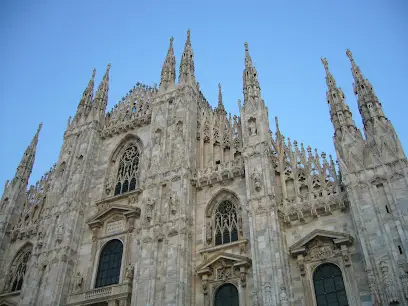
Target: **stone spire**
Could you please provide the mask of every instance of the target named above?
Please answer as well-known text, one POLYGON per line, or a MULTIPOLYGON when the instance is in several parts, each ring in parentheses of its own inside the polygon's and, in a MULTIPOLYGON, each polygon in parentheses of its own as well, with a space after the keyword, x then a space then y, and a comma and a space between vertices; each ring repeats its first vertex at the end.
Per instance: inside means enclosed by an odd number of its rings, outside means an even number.
POLYGON ((98 109, 97 110, 105 112, 106 107, 108 102, 109 80, 109 72, 112 64, 108 64, 107 69, 103 78, 100 84, 96 93, 94 104, 94 108, 98 109))
POLYGON ((252 59, 249 53, 248 47, 248 43, 246 41, 245 46, 245 68, 243 74, 243 86, 244 100, 244 104, 250 102, 255 102, 261 98, 260 87, 257 76, 257 72, 255 68, 252 63, 252 59))
POLYGON ((87 86, 84 91, 81 99, 77 109, 76 117, 80 117, 83 113, 87 115, 89 113, 92 106, 93 99, 94 85, 94 81, 96 73, 96 69, 93 69, 92 77, 91 78, 87 86))
POLYGON ((216 110, 218 111, 216 112, 222 113, 220 114, 226 115, 225 106, 224 108, 222 97, 222 90, 220 82, 218 85, 218 105, 216 110))
POLYGON ((196 81, 194 73, 195 69, 194 68, 194 55, 191 44, 190 34, 190 30, 188 30, 187 33, 187 38, 182 56, 180 65, 179 84, 186 84, 188 83, 192 85, 196 86, 196 81))
POLYGON ((375 121, 379 121, 384 122, 388 121, 383 112, 382 106, 377 97, 369 80, 364 78, 358 66, 355 62, 353 57, 351 51, 347 49, 345 54, 349 57, 352 67, 351 68, 354 80, 353 86, 354 88, 354 92, 357 96, 358 100, 358 104, 359 110, 363 120, 364 128, 369 130, 373 128, 375 121))
POLYGON ((176 62, 174 54, 173 46, 173 42, 174 38, 172 36, 170 39, 170 44, 165 61, 162 68, 161 74, 160 89, 165 89, 175 84, 176 72, 176 62))
POLYGON ((36 148, 38 142, 38 138, 40 131, 42 127, 42 123, 40 123, 36 133, 27 149, 26 149, 19 165, 17 168, 16 174, 14 179, 16 179, 27 182, 31 174, 33 166, 35 160, 36 148))
POLYGON ((350 111, 349 107, 345 102, 345 97, 342 89, 336 86, 336 82, 333 76, 329 70, 327 59, 322 57, 321 60, 324 66, 326 73, 326 83, 328 88, 326 93, 327 101, 330 107, 330 112, 331 120, 333 124, 335 131, 335 136, 341 136, 344 130, 348 130, 349 132, 354 133, 357 129, 353 120, 351 111, 350 111))

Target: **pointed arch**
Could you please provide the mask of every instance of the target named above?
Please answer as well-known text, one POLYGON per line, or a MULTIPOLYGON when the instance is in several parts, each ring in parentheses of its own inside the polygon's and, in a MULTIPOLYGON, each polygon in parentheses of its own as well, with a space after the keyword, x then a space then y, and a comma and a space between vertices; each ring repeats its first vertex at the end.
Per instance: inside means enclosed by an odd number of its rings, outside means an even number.
POLYGON ((26 272, 27 272, 28 264, 29 260, 30 260, 33 247, 32 243, 27 242, 18 250, 11 264, 6 277, 4 289, 4 292, 12 292, 21 290, 26 272))
POLYGON ((208 244, 220 245, 236 241, 242 238, 243 234, 242 226, 241 205, 238 196, 233 192, 223 188, 214 195, 206 207, 206 239, 208 244))
POLYGON ((105 180, 105 190, 107 195, 119 195, 136 189, 139 185, 140 163, 142 158, 143 146, 142 142, 139 137, 133 134, 126 134, 115 148, 110 157, 110 161, 105 180))
POLYGON ((221 202, 223 200, 229 200, 233 202, 237 207, 240 211, 241 209, 241 204, 238 195, 233 191, 226 188, 222 188, 211 198, 206 207, 205 213, 206 217, 210 217, 214 214, 215 206, 221 202))

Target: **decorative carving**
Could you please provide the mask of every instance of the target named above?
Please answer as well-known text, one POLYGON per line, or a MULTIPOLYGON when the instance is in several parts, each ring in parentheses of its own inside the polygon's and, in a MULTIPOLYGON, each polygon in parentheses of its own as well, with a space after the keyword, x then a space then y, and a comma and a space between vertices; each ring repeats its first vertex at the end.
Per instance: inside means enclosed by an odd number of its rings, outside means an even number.
POLYGON ((63 223, 60 223, 57 228, 56 235, 56 241, 57 243, 61 243, 62 242, 65 231, 65 227, 63 223))
POLYGON ((310 251, 310 257, 316 259, 320 260, 324 260, 332 256, 333 255, 333 251, 331 246, 326 245, 321 247, 316 247, 311 250, 310 251))
POLYGON ((208 294, 208 284, 207 282, 203 282, 202 285, 203 294, 206 295, 208 294))
POLYGON ((341 245, 341 252, 345 266, 349 266, 351 265, 351 261, 348 248, 345 244, 341 245))
POLYGON ((301 275, 304 276, 306 272, 305 269, 304 256, 302 254, 298 254, 297 258, 297 262, 300 272, 301 275))
POLYGON ((148 223, 152 219, 152 215, 155 203, 150 197, 148 197, 146 198, 145 207, 145 217, 148 223))
POLYGON ((209 218, 209 220, 207 220, 206 227, 206 238, 207 244, 210 244, 212 241, 212 222, 209 218))
POLYGON ((285 285, 283 284, 280 285, 280 290, 279 297, 281 304, 281 306, 288 306, 289 304, 289 299, 287 294, 285 285))
POLYGON ((241 268, 240 273, 241 288, 242 287, 246 287, 246 273, 245 268, 241 268))
POLYGON ((400 278, 403 289, 404 296, 407 300, 408 298, 408 274, 404 269, 404 267, 402 263, 398 263, 399 277, 400 278))
POLYGON ((381 261, 380 264, 380 268, 382 276, 383 281, 385 286, 385 290, 388 302, 389 303, 398 303, 398 295, 396 291, 396 287, 389 272, 389 268, 385 261, 381 261))
POLYGON ((74 285, 72 289, 73 293, 76 293, 81 291, 82 289, 83 281, 83 277, 80 272, 77 272, 77 273, 74 278, 74 285))
POLYGON ((259 306, 258 295, 257 289, 256 291, 255 288, 252 292, 252 306, 259 306))
POLYGON ((254 188, 257 192, 261 192, 260 191, 262 187, 261 184, 261 180, 260 173, 255 169, 253 169, 251 176, 253 183, 254 188))
POLYGON ((271 284, 269 282, 265 282, 264 287, 264 305, 267 306, 273 306, 272 296, 271 289, 271 284))
POLYGON ((177 212, 178 196, 175 192, 172 197, 171 195, 170 198, 170 211, 174 216, 177 212))
POLYGON ((130 262, 126 268, 125 275, 126 281, 131 282, 133 278, 134 271, 134 267, 130 262))
POLYGON ((256 120, 255 118, 250 118, 248 122, 249 137, 250 136, 255 136, 257 135, 256 120))

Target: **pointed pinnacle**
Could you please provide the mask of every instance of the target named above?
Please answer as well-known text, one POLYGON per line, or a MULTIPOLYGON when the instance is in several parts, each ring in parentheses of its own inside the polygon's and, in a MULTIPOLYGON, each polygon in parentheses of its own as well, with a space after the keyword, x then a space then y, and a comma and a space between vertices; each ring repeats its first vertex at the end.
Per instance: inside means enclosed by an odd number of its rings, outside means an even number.
POLYGON ((248 43, 246 42, 244 43, 245 49, 245 66, 247 67, 251 67, 252 65, 252 61, 251 57, 249 53, 248 43))
POLYGON ((222 96, 221 84, 219 82, 218 87, 218 108, 223 107, 222 96))
POLYGON ((350 60, 352 64, 354 64, 354 60, 351 52, 348 48, 346 51, 346 54, 350 60))
POLYGON ((328 62, 326 58, 322 57, 321 56, 321 60, 323 64, 327 74, 328 72, 329 74, 328 62))

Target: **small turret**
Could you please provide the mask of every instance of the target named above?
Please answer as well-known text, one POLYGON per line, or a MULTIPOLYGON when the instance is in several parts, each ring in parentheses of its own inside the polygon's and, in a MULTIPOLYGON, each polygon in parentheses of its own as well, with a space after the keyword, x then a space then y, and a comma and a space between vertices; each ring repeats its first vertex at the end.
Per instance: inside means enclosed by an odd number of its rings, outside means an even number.
POLYGON ((175 82, 176 74, 176 62, 174 54, 173 46, 173 42, 174 38, 172 36, 170 39, 170 44, 165 61, 163 65, 161 73, 160 90, 165 90, 170 87, 174 86, 175 82))
POLYGON ((195 70, 194 65, 194 55, 191 44, 190 34, 190 30, 188 30, 187 33, 187 38, 184 49, 180 65, 179 84, 190 84, 195 86, 196 88, 196 81, 194 73, 195 70))

